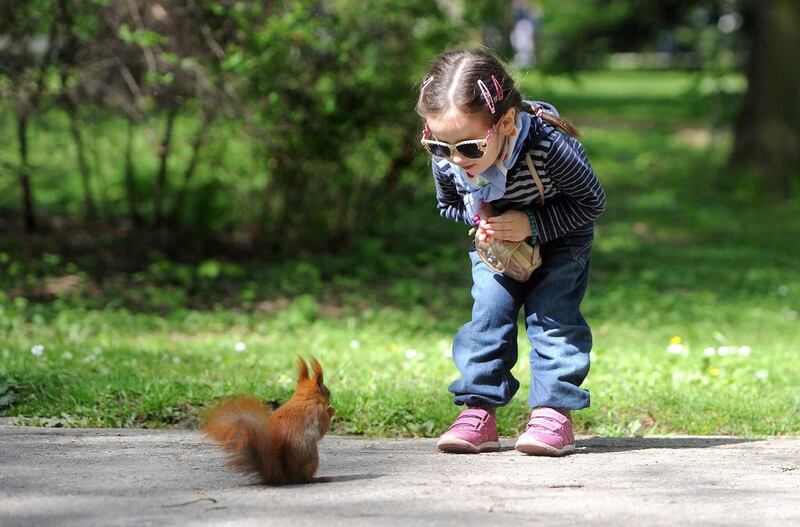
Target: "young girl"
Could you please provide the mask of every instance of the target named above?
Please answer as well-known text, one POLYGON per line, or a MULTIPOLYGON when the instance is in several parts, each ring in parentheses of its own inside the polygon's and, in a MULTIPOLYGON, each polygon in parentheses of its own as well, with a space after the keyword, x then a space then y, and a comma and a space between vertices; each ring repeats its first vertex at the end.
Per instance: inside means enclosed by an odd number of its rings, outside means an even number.
POLYGON ((495 409, 510 402, 520 385, 510 372, 517 360, 517 319, 520 308, 524 307, 526 331, 532 346, 529 404, 533 409, 524 433, 517 439, 515 449, 526 454, 562 456, 575 450, 570 411, 589 407, 589 391, 579 388, 588 373, 592 338, 590 329, 579 308, 587 286, 595 220, 605 208, 605 195, 572 128, 549 104, 524 101, 499 59, 486 49, 448 51, 437 58, 422 84, 416 110, 424 121, 422 144, 432 155, 432 166, 439 211, 447 219, 478 226, 477 239, 540 242, 542 266, 524 283, 494 272, 483 263, 473 248, 470 252, 473 300, 472 320, 461 328, 455 337, 452 356, 462 376, 449 387, 456 405, 467 405, 449 429, 439 438, 438 447, 443 452, 476 453, 499 449, 495 409), (526 159, 532 159, 536 174, 532 174, 526 159))

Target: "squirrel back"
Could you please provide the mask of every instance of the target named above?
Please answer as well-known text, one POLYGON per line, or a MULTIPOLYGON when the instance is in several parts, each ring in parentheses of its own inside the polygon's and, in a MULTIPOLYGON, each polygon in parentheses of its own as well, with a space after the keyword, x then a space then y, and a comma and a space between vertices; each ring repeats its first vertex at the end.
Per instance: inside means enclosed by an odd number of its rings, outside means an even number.
POLYGON ((203 428, 207 435, 217 441, 221 448, 231 454, 229 462, 231 467, 242 472, 258 474, 264 483, 274 485, 311 482, 319 464, 317 443, 327 433, 334 410, 330 404, 330 392, 324 384, 322 368, 316 359, 311 358, 313 376, 309 375, 308 365, 298 356, 298 377, 296 391, 290 400, 272 413, 259 399, 248 396, 235 397, 223 402, 209 411, 203 428))

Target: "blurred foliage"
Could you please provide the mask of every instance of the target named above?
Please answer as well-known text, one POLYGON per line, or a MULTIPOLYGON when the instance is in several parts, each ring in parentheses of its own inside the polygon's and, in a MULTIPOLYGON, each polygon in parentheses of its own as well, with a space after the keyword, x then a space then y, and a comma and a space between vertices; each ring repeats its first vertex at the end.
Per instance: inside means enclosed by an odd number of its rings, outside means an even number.
MULTIPOLYGON (((608 61, 609 54, 615 52, 661 52, 669 56, 671 66, 695 69, 724 67, 728 72, 740 68, 746 56, 746 37, 739 29, 744 20, 743 13, 749 17, 751 6, 747 0, 542 0, 534 3, 541 6, 539 66, 552 73, 571 73, 582 69, 604 67, 608 61), (718 27, 718 20, 725 14, 733 15, 732 23, 740 24, 723 33, 718 27)), ((666 66, 662 61, 658 67, 666 66)))
POLYGON ((426 61, 452 43, 459 29, 444 19, 434 3, 415 0, 367 2, 339 0, 323 2, 306 1, 271 5, 254 4, 235 17, 240 38, 230 47, 222 68, 236 74, 255 114, 252 121, 267 165, 268 182, 264 191, 265 208, 261 226, 270 237, 279 236, 318 247, 341 242, 354 232, 366 232, 366 217, 371 225, 386 218, 400 182, 400 170, 407 169, 415 160, 413 145, 418 121, 412 111, 416 96, 415 88, 426 61))
POLYGON ((614 34, 613 29, 622 24, 632 13, 634 8, 628 0, 590 0, 582 1, 568 0, 547 2, 543 8, 542 33, 539 41, 543 43, 539 52, 540 66, 554 73, 574 72, 583 68, 600 65, 611 50, 611 40, 614 34))
MULTIPOLYGON (((418 119, 412 111, 420 78, 432 59, 444 49, 482 40, 510 57, 508 34, 519 2, 390 0, 309 0, 266 2, 259 0, 37 0, 21 3, 4 0, 0 1, 0 134, 9 139, 0 146, 0 168, 18 178, 0 178, 0 214, 7 217, 42 215, 46 228, 52 217, 99 219, 117 229, 160 229, 161 248, 189 238, 204 246, 222 239, 271 254, 353 247, 389 226, 414 201, 426 196, 426 159, 417 147, 418 119)), ((731 121, 739 92, 723 83, 733 63, 717 59, 738 49, 733 36, 723 42, 713 20, 722 13, 741 7, 738 1, 546 0, 533 3, 541 9, 540 68, 550 74, 603 66, 609 51, 658 49, 665 34, 671 37, 675 51, 689 53, 703 72, 695 89, 701 93, 711 84, 718 93, 714 123, 731 121)))
POLYGON ((419 173, 425 162, 415 147, 418 122, 412 110, 419 78, 435 54, 473 35, 465 21, 444 16, 435 3, 418 0, 360 2, 353 0, 305 0, 289 2, 242 0, 179 2, 175 0, 38 0, 18 9, 4 2, 0 8, 0 34, 6 35, 0 49, 0 90, 3 96, 1 130, 4 136, 16 138, 0 147, 0 163, 26 177, 21 207, 17 182, 3 179, 0 211, 8 215, 25 208, 25 215, 76 215, 85 202, 87 217, 94 219, 97 192, 102 219, 115 222, 128 219, 138 229, 143 221, 209 240, 236 229, 272 252, 285 249, 285 241, 318 249, 346 244, 351 235, 368 234, 414 191, 408 173, 419 173), (63 181, 63 162, 49 159, 54 147, 73 164, 64 185, 54 189, 55 180, 63 181), (220 166, 233 150, 240 154, 232 165, 220 166))

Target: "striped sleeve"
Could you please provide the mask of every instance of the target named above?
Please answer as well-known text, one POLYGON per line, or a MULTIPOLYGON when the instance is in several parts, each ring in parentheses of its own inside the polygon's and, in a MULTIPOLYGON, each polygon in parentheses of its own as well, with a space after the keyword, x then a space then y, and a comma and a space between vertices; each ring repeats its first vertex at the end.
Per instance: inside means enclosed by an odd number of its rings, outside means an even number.
POLYGON ((435 183, 437 206, 441 216, 450 220, 471 225, 471 222, 467 220, 466 208, 462 197, 458 191, 451 172, 450 167, 448 162, 440 158, 432 157, 431 165, 435 183))
POLYGON ((579 141, 558 132, 553 132, 550 137, 551 145, 545 156, 545 164, 548 176, 561 196, 550 201, 542 207, 535 207, 531 209, 536 221, 538 237, 543 243, 557 238, 595 220, 605 210, 606 200, 604 191, 591 166, 579 141))

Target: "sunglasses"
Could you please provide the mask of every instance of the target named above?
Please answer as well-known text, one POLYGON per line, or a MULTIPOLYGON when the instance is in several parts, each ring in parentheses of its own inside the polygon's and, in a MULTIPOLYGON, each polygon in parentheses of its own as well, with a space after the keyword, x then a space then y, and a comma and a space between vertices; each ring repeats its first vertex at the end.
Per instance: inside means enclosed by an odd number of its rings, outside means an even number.
POLYGON ((423 131, 423 135, 421 141, 422 146, 431 154, 438 157, 447 158, 453 157, 456 152, 465 158, 476 159, 482 158, 488 148, 488 144, 494 134, 494 125, 489 129, 485 138, 481 139, 461 141, 455 144, 451 144, 444 142, 429 139, 432 135, 426 122, 423 131))

